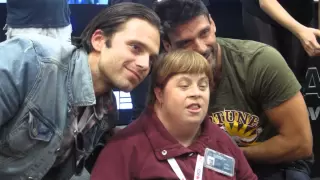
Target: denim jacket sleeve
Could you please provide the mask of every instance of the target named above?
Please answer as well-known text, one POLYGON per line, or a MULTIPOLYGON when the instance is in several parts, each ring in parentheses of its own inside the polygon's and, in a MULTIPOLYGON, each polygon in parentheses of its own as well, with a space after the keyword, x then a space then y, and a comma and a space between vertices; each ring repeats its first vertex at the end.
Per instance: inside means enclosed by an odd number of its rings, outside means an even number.
POLYGON ((2 126, 11 119, 18 113, 19 109, 23 104, 27 102, 27 97, 33 86, 35 84, 36 78, 40 72, 40 64, 35 50, 33 44, 31 40, 19 38, 14 38, 0 43, 0 127, 2 126))

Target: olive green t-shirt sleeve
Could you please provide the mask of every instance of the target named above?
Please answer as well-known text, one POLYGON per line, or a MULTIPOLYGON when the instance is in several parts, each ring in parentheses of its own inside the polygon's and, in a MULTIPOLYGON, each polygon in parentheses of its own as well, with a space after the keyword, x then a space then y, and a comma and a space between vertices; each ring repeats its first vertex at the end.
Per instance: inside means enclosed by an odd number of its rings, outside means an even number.
POLYGON ((249 67, 247 76, 248 76, 246 84, 253 98, 258 100, 264 110, 270 109, 279 105, 285 101, 297 94, 295 93, 300 92, 301 86, 293 73, 279 52, 273 48, 269 46, 262 46, 256 53, 253 57, 249 67))

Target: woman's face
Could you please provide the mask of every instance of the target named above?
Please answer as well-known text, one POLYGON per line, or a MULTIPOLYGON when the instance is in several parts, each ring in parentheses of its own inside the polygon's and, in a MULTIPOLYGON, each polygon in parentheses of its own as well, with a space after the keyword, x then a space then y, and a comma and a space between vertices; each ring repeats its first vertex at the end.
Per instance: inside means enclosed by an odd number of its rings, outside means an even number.
POLYGON ((202 122, 207 113, 210 93, 209 86, 209 81, 207 76, 203 73, 204 74, 179 74, 174 76, 170 78, 163 90, 159 89, 155 90, 158 102, 161 104, 160 106, 162 114, 166 116, 167 120, 174 121, 179 124, 186 123, 190 124, 194 123, 198 124, 202 122))

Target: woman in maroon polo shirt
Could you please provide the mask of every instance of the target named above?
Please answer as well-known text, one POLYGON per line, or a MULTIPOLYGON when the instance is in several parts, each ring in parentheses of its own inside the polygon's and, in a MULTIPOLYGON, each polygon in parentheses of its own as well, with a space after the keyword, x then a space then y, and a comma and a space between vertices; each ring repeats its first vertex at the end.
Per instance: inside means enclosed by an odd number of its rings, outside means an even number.
POLYGON ((196 52, 183 50, 171 52, 155 62, 151 76, 151 85, 149 95, 148 106, 138 119, 131 124, 126 128, 115 135, 102 151, 97 161, 91 176, 91 180, 128 180, 135 179, 139 180, 164 179, 184 179, 193 180, 191 179, 220 180, 230 179, 245 180, 255 180, 257 178, 249 166, 242 152, 232 141, 226 133, 221 130, 207 118, 207 114, 210 92, 213 80, 211 68, 205 58, 196 52))

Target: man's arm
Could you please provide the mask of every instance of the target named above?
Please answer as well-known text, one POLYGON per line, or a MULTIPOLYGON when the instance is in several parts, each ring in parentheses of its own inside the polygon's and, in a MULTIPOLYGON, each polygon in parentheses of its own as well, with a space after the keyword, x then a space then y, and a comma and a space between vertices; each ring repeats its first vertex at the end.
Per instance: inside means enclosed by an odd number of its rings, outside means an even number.
POLYGON ((254 161, 260 162, 275 163, 288 162, 307 158, 312 155, 312 136, 307 112, 303 97, 299 91, 296 95, 280 105, 276 107, 266 111, 267 116, 278 129, 280 134, 262 143, 255 146, 246 147, 242 147, 244 153, 247 158, 254 161))
POLYGON ((271 163, 289 162, 310 157, 312 154, 312 136, 311 129, 306 106, 303 97, 300 92, 300 85, 282 57, 276 50, 270 47, 266 47, 256 58, 254 67, 251 67, 252 78, 257 77, 259 78, 249 80, 256 83, 251 88, 252 95, 257 98, 270 121, 278 130, 279 134, 266 141, 256 145, 248 147, 243 147, 242 149, 247 159, 258 162, 271 163))
POLYGON ((38 68, 37 64, 36 57, 33 47, 32 42, 27 40, 22 40, 15 38, 15 39, 7 41, 0 43, 0 127, 15 116, 19 109, 27 93, 34 83, 34 79, 35 79, 38 72, 38 68), (31 58, 34 57, 34 59, 31 58))
POLYGON ((279 0, 259 0, 259 3, 262 10, 282 26, 292 32, 301 42, 303 46, 307 53, 311 56, 318 55, 320 51, 320 46, 317 41, 316 36, 320 36, 320 32, 319 30, 307 27, 301 24, 292 17, 281 5, 278 1, 279 0))

